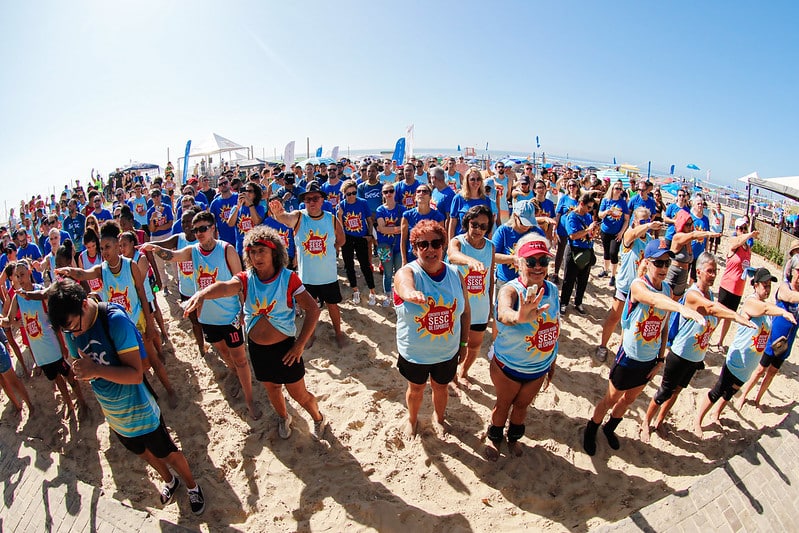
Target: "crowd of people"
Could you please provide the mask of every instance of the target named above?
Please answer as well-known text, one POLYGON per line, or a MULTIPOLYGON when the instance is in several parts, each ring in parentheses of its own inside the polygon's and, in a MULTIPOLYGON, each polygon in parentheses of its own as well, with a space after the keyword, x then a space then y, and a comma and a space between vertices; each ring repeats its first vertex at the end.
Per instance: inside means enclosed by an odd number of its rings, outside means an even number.
POLYGON ((322 441, 329 426, 322 407, 305 383, 304 353, 314 345, 322 309, 326 309, 337 347, 344 350, 350 341, 341 324, 345 294, 353 305, 392 307, 396 314, 396 367, 407 383, 404 435, 414 439, 426 386, 432 390, 432 426, 439 435, 450 431, 446 413, 449 394, 466 394, 473 386, 468 373, 490 334, 490 377, 495 390, 494 406, 484 431, 486 459, 496 462, 506 446, 510 456, 521 456, 529 406, 555 376, 560 334, 562 318, 572 310, 587 315, 583 302, 600 245, 604 255, 593 285, 614 294, 594 356, 597 365, 612 360, 607 391, 598 401, 582 435, 585 453, 595 455, 600 426, 612 450, 622 446, 615 432, 631 404, 662 370, 660 385, 641 422, 640 437, 648 443, 651 429, 665 434, 668 411, 702 365, 716 328, 720 326, 716 347, 727 356, 716 386, 701 398, 693 427, 701 438, 704 418, 716 402, 713 420, 743 385, 739 404, 763 377, 756 404, 793 347, 799 304, 799 241, 794 245, 780 280, 765 268, 750 268, 751 244, 758 235, 745 216, 734 221, 718 295, 713 292, 725 219, 720 206, 681 189, 667 206, 659 189, 647 180, 606 182, 568 167, 541 170, 528 163, 514 169, 499 162, 484 171, 452 158, 412 159, 401 166, 390 160, 265 168, 250 174, 225 167, 219 176, 195 175, 177 187, 170 164, 164 179, 124 173, 110 198, 94 184, 67 186, 59 198, 31 198, 1 229, 0 385, 19 413, 25 404, 33 415, 36 403, 14 371, 10 353, 15 354, 24 375, 43 373, 56 387, 70 415, 88 408, 79 382, 88 380, 112 431, 126 448, 143 459, 164 479, 160 500, 166 505, 185 482, 193 512, 205 509, 205 498, 183 453, 175 445, 161 413, 158 394, 147 379, 151 367, 172 409, 178 405, 163 347, 170 335, 156 296, 159 291, 180 299, 200 356, 208 357, 210 344, 235 375, 250 417, 261 418, 251 378, 262 384, 278 418, 278 435, 287 440, 293 432, 283 388, 313 419, 311 437, 322 441), (36 367, 28 369, 17 338, 29 347, 36 367), (608 344, 620 324, 622 344, 614 354, 608 344), (342 291, 338 275, 339 256, 350 290, 342 291), (362 300, 355 260, 369 295, 362 300), (724 342, 733 321, 738 326, 729 347, 724 342), (768 302, 772 283, 778 283, 775 303, 768 302), (747 281, 754 290, 742 303, 747 281))

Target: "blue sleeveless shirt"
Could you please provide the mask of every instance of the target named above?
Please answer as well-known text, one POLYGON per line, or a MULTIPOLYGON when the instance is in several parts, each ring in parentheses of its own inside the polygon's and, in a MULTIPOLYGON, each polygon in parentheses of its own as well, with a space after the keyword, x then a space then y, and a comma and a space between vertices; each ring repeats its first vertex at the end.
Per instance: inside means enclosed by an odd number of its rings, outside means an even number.
POLYGON ((125 257, 120 256, 121 265, 119 274, 113 274, 107 262, 103 260, 101 268, 104 298, 106 302, 119 304, 122 307, 139 330, 143 332, 145 325, 144 314, 142 310, 142 305, 135 287, 135 283, 132 272, 133 264, 131 260, 125 257))
MULTIPOLYGON (((229 244, 224 241, 217 241, 214 248, 207 256, 200 248, 199 242, 192 246, 192 260, 195 267, 195 281, 197 290, 201 290, 211 285, 217 281, 229 281, 233 276, 226 258, 226 251, 229 244)), ((201 324, 214 325, 236 325, 238 315, 241 308, 238 295, 214 299, 208 299, 204 301, 198 319, 201 324)))
POLYGON ((301 280, 310 285, 324 285, 337 281, 336 251, 335 246, 335 229, 334 216, 330 213, 324 211, 319 219, 315 219, 309 216, 306 210, 302 210, 298 232, 294 235, 298 259, 298 270, 301 280))
POLYGON ((484 238, 485 243, 483 249, 477 249, 469 244, 465 233, 455 237, 460 243, 462 253, 483 263, 486 268, 485 272, 472 271, 467 265, 458 265, 458 271, 463 276, 466 286, 470 307, 470 316, 471 324, 487 324, 490 308, 489 302, 490 276, 490 268, 493 257, 494 244, 489 240, 484 238))
POLYGON ((766 315, 749 319, 756 325, 755 329, 739 325, 726 357, 726 366, 733 375, 741 381, 746 382, 756 368, 765 350, 771 328, 772 318, 766 315))
POLYGON ((624 294, 629 293, 631 282, 638 277, 637 271, 643 256, 646 245, 651 239, 650 235, 646 234, 645 239, 635 239, 629 248, 622 243, 622 251, 620 263, 616 278, 616 286, 617 290, 624 294))
MULTIPOLYGON (((670 312, 640 302, 632 303, 629 292, 621 321, 623 333, 622 346, 627 357, 632 360, 640 362, 652 361, 658 356, 661 345, 661 336, 663 328, 667 326, 667 319, 670 312)), ((634 280, 643 283, 650 292, 658 292, 671 298, 671 288, 664 282, 659 292, 649 281, 647 277, 634 280)))
MULTIPOLYGON (((17 301, 21 316, 22 326, 26 332, 30 348, 37 366, 42 366, 59 360, 63 358, 57 336, 50 323, 45 307, 45 301, 27 300, 17 295, 17 301)), ((40 290, 44 288, 40 285, 34 285, 34 290, 40 290)))
POLYGON ((260 281, 252 268, 237 274, 245 289, 244 312, 245 332, 249 333, 259 320, 266 319, 278 331, 289 337, 296 336, 294 293, 300 288, 304 289, 296 273, 286 268, 282 268, 276 276, 265 282, 260 281))
MULTIPOLYGON (((189 297, 195 294, 196 290, 195 273, 192 259, 187 261, 181 261, 177 263, 177 267, 179 275, 178 284, 179 291, 181 295, 189 297)), ((179 233, 177 239, 177 249, 180 250, 196 243, 197 241, 188 242, 185 233, 179 233)))
MULTIPOLYGON (((671 349, 675 354, 688 361, 695 362, 700 362, 704 360, 708 348, 710 344, 711 337, 718 324, 719 319, 711 314, 705 317, 707 323, 703 326, 695 321, 686 319, 679 317, 679 329, 671 344, 671 349)), ((687 289, 686 294, 690 291, 696 291, 702 294, 701 290, 695 284, 687 289)), ((712 291, 710 291, 710 300, 715 301, 712 291)))

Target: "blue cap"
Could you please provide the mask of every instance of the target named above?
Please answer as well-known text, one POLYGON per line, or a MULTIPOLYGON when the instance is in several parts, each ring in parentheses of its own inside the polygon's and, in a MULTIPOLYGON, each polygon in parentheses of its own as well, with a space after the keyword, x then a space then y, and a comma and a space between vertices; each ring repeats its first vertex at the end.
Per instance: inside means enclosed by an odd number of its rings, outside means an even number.
POLYGON ((646 246, 644 253, 644 258, 649 259, 656 259, 661 257, 667 254, 670 258, 674 258, 674 253, 670 251, 667 243, 665 239, 660 238, 651 240, 646 246))
POLYGON ((538 226, 535 215, 536 210, 535 205, 531 200, 522 200, 513 204, 513 213, 519 217, 521 224, 528 226, 538 226))

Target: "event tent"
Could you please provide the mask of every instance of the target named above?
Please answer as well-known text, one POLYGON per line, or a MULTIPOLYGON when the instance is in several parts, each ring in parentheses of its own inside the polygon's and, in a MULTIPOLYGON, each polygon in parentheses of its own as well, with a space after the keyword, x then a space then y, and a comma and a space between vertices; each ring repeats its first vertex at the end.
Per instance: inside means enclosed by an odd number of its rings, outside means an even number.
POLYGON ((202 137, 196 140, 192 139, 191 149, 189 157, 198 157, 207 156, 241 150, 247 150, 247 147, 230 140, 213 132, 210 136, 202 137))
POLYGON ((774 192, 792 199, 799 201, 799 176, 780 177, 764 179, 755 176, 748 179, 749 184, 756 187, 774 192))

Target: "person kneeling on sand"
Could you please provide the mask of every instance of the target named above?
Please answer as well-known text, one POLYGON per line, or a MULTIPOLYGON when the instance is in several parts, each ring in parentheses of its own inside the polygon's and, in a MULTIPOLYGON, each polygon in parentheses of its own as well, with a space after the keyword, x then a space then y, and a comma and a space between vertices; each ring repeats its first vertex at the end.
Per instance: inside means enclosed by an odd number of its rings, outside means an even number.
POLYGON ((116 304, 99 304, 78 284, 69 279, 55 283, 48 292, 48 316, 55 329, 63 331, 67 347, 73 360, 72 369, 79 380, 89 381, 112 431, 126 448, 146 461, 156 470, 165 483, 161 491, 160 500, 165 505, 172 501, 182 478, 187 487, 192 512, 198 516, 206 509, 203 491, 194 479, 186 458, 173 442, 161 415, 160 409, 151 391, 143 381, 142 360, 146 354, 141 334, 122 308, 116 304), (180 477, 173 476, 170 466, 180 477))

